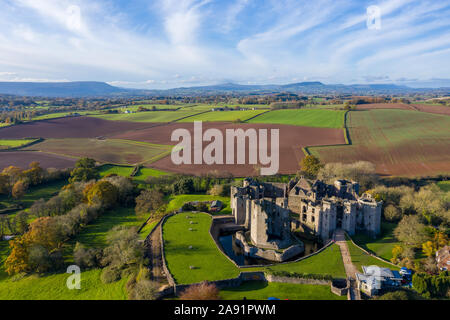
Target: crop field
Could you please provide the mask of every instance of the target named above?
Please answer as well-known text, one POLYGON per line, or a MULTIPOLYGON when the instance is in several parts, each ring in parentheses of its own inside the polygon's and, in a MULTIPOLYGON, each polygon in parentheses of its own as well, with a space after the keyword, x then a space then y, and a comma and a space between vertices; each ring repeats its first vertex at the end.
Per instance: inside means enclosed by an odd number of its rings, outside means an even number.
POLYGON ((181 110, 179 111, 155 111, 143 112, 127 114, 114 114, 92 115, 95 117, 106 120, 117 121, 142 122, 161 123, 173 122, 182 118, 191 116, 195 115, 199 113, 199 111, 187 111, 181 110))
POLYGON ((440 189, 445 192, 450 192, 450 181, 440 181, 442 182, 438 182, 437 184, 440 189))
POLYGON ((31 162, 36 161, 40 163, 41 167, 45 168, 49 168, 64 169, 73 167, 77 159, 58 155, 35 151, 6 151, 1 153, 0 158, 0 170, 6 167, 11 166, 15 166, 26 170, 31 162))
POLYGON ((249 123, 263 123, 282 124, 300 126, 331 128, 342 128, 344 125, 344 119, 345 111, 337 111, 325 109, 290 109, 288 110, 275 110, 261 115, 250 120, 249 123))
POLYGON ((246 110, 242 111, 213 111, 186 118, 179 122, 191 122, 195 121, 214 122, 223 122, 244 121, 248 119, 256 116, 266 111, 267 110, 246 110))
POLYGON ((245 298, 248 300, 266 300, 272 296, 281 300, 346 300, 347 296, 338 296, 332 293, 329 286, 325 285, 287 284, 289 283, 271 283, 260 281, 250 281, 242 283, 241 287, 225 289, 220 291, 220 297, 225 300, 241 300, 245 298))
POLYGON ((428 113, 404 110, 372 110, 368 111, 353 111, 349 113, 348 124, 352 145, 320 147, 309 148, 310 151, 324 162, 337 162, 350 163, 361 160, 375 163, 378 174, 385 175, 396 175, 415 176, 419 175, 444 173, 449 171, 450 151, 448 144, 450 137, 450 117, 428 113))
POLYGON ((233 278, 239 276, 239 269, 220 252, 209 233, 209 229, 211 222, 211 217, 203 213, 182 213, 168 218, 163 226, 163 235, 165 246, 165 258, 169 269, 175 280, 179 284, 184 284, 195 283, 207 280, 216 280, 233 278), (190 224, 191 220, 195 224, 190 224), (188 249, 190 245, 193 249, 188 249), (191 265, 194 269, 190 269, 191 265))
POLYGON ((49 139, 29 148, 32 149, 66 156, 79 157, 89 157, 101 162, 118 164, 121 165, 144 163, 150 163, 170 153, 171 147, 166 146, 134 141, 113 139, 49 139))
POLYGON ((23 146, 31 143, 37 140, 35 139, 5 139, 0 139, 0 150, 3 149, 15 148, 23 146))

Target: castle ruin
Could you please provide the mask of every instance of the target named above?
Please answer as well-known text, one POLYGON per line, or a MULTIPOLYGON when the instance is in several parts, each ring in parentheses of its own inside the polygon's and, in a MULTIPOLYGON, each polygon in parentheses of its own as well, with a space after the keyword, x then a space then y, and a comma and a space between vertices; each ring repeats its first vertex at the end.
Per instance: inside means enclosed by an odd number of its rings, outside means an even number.
MULTIPOLYGON (((299 230, 319 237, 324 241, 331 238, 336 229, 344 229, 350 236, 360 231, 365 232, 374 237, 380 232, 382 202, 378 202, 368 194, 359 195, 359 183, 337 179, 333 185, 327 184, 319 180, 310 180, 303 178, 285 183, 259 183, 250 178, 245 178, 242 187, 231 187, 231 206, 236 225, 242 225, 247 231, 247 242, 258 248, 279 250, 293 245, 292 230, 299 230)), ((238 237, 243 240, 242 234, 238 237)))

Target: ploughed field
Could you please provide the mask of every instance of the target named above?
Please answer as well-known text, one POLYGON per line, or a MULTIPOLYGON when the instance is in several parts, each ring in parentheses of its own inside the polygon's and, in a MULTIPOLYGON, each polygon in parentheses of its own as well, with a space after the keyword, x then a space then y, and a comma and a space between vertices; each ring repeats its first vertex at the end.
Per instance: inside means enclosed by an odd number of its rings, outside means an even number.
MULTIPOLYGON (((202 125, 204 132, 210 128, 214 128, 220 130, 224 138, 224 146, 223 153, 225 158, 226 152, 226 145, 225 138, 227 129, 241 129, 245 130, 252 129, 268 129, 268 136, 270 137, 270 129, 279 129, 279 173, 286 174, 295 173, 299 168, 299 163, 304 156, 302 147, 316 145, 345 144, 344 134, 342 129, 320 128, 293 126, 288 125, 245 123, 239 124, 216 122, 207 122, 202 125)), ((223 175, 230 173, 236 176, 259 175, 259 168, 263 165, 237 164, 237 152, 235 149, 235 155, 234 164, 221 164, 203 165, 185 164, 177 165, 173 164, 170 156, 159 160, 153 163, 152 167, 165 171, 181 173, 187 173, 196 175, 216 171, 223 175)), ((155 127, 143 130, 131 131, 121 134, 115 135, 114 138, 121 139, 125 139, 150 142, 164 145, 169 144, 173 145, 179 143, 170 141, 172 131, 182 128, 186 129, 191 133, 191 137, 194 137, 194 127, 192 123, 173 123, 163 126, 155 127)), ((249 146, 248 139, 246 139, 246 163, 249 163, 248 154, 249 146)), ((268 155, 271 155, 271 142, 267 141, 268 155)), ((250 150, 256 150, 257 145, 251 143, 250 150)), ((207 145, 211 142, 203 142, 203 151, 207 145)))
POLYGON ((310 148, 311 152, 326 162, 340 162, 349 163, 360 160, 370 161, 376 165, 377 172, 384 175, 405 175, 414 176, 430 174, 446 173, 450 172, 450 117, 443 115, 405 110, 371 110, 367 111, 353 111, 349 113, 348 118, 349 133, 352 145, 340 146, 318 147, 310 148))

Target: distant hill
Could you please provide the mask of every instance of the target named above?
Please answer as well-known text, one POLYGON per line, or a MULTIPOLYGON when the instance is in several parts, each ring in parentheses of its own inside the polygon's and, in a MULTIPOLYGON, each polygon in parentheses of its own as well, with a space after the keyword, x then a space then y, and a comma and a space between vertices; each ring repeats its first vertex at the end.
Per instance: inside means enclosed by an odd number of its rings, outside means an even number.
POLYGON ((8 94, 24 96, 60 97, 72 97, 95 96, 100 96, 123 93, 126 93, 130 90, 127 90, 112 86, 103 82, 97 82, 83 81, 81 82, 5 82, 0 82, 0 94, 8 94))
POLYGON ((217 94, 227 94, 246 95, 253 94, 257 95, 266 94, 291 93, 308 95, 315 94, 359 95, 399 94, 408 93, 423 93, 438 92, 441 94, 450 94, 450 88, 445 88, 435 89, 425 88, 421 89, 391 84, 356 84, 352 85, 332 84, 324 84, 320 82, 304 82, 281 85, 267 84, 269 85, 247 85, 232 83, 227 83, 207 86, 185 87, 163 90, 128 89, 116 87, 103 82, 87 82, 62 82, 42 83, 20 82, 0 82, 0 94, 6 94, 23 96, 46 97, 97 97, 120 96, 199 96, 217 94))

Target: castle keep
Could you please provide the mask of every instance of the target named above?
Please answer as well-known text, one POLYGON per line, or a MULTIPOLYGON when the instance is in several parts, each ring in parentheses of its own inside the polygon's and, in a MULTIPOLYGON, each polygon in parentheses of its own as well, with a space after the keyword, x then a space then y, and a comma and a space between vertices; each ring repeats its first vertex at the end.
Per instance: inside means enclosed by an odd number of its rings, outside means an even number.
POLYGON ((363 231, 375 237, 380 232, 381 214, 382 203, 376 201, 368 194, 359 195, 359 183, 353 182, 338 179, 332 186, 319 180, 309 180, 302 178, 298 180, 291 180, 288 184, 280 183, 260 183, 248 178, 244 180, 243 187, 231 187, 231 206, 236 224, 243 225, 249 232, 251 242, 257 247, 275 249, 283 248, 289 245, 291 241, 291 229, 300 229, 307 233, 311 233, 325 240, 331 238, 333 233, 337 229, 343 229, 352 235, 359 231, 363 231))

